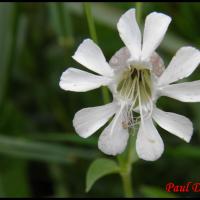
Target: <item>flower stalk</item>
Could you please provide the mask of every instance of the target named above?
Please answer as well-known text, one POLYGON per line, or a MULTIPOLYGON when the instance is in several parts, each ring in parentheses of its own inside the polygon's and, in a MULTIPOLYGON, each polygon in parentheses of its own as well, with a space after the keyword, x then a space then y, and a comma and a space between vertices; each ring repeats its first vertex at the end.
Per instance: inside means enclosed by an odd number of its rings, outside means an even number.
MULTIPOLYGON (((87 2, 83 3, 86 16, 89 29, 90 35, 93 41, 97 44, 98 44, 98 40, 95 26, 93 15, 92 16, 92 11, 90 3, 85 3, 87 2)), ((106 87, 102 87, 101 89, 103 101, 104 105, 105 104, 110 102, 110 98, 108 89, 106 87)))
POLYGON ((120 174, 122 181, 124 192, 124 196, 127 197, 133 197, 134 193, 133 194, 132 184, 132 180, 131 176, 132 172, 132 165, 134 160, 135 160, 134 156, 135 152, 135 143, 136 137, 135 135, 137 131, 137 129, 131 129, 134 131, 131 131, 130 135, 129 142, 128 146, 126 150, 123 154, 119 155, 118 158, 119 165, 121 170, 120 169, 120 174))
POLYGON ((121 173, 122 180, 124 191, 124 197, 131 198, 129 197, 133 197, 132 183, 131 174, 131 169, 126 172, 124 173, 121 173))
POLYGON ((93 17, 90 3, 85 3, 87 2, 83 3, 86 16, 89 30, 91 38, 92 38, 95 43, 98 43, 97 35, 95 26, 94 19, 93 17))
POLYGON ((136 11, 136 16, 138 24, 142 23, 141 22, 142 14, 142 2, 137 2, 135 3, 136 11))

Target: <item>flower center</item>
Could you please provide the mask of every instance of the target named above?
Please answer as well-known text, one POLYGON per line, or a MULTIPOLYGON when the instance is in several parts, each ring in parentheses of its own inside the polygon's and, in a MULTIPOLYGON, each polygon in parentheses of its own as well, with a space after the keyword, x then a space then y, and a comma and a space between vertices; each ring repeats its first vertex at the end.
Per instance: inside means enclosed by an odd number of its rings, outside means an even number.
POLYGON ((136 115, 132 113, 137 110, 141 113, 139 118, 145 117, 145 115, 151 113, 152 109, 152 87, 151 74, 149 69, 148 69, 144 66, 136 64, 132 64, 123 74, 121 78, 117 87, 117 91, 120 99, 127 102, 129 106, 128 107, 129 128, 133 124, 135 124, 134 121, 140 121, 140 119, 132 117, 136 115))

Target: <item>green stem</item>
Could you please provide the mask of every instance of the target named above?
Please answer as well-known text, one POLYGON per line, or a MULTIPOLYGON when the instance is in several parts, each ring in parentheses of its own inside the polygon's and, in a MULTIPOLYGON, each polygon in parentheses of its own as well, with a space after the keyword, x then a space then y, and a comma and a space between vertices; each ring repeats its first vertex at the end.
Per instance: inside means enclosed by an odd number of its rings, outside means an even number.
POLYGON ((94 20, 92 13, 91 7, 90 3, 84 3, 84 7, 87 19, 89 30, 91 37, 94 41, 96 43, 98 43, 98 41, 95 27, 94 20))
MULTIPOLYGON (((94 42, 98 44, 98 40, 95 26, 94 19, 92 13, 92 11, 90 3, 83 3, 85 12, 86 14, 87 21, 89 29, 90 35, 94 42)), ((108 89, 104 87, 102 87, 102 96, 104 104, 108 103, 109 101, 110 103, 110 98, 108 89)))
POLYGON ((133 197, 132 183, 131 174, 131 168, 129 171, 125 173, 121 173, 122 180, 124 189, 124 196, 127 197, 133 197))
POLYGON ((142 23, 141 22, 142 14, 142 2, 137 2, 135 3, 136 11, 136 16, 138 24, 142 23))
POLYGON ((131 132, 130 136, 128 146, 125 152, 122 154, 118 156, 119 165, 121 170, 120 171, 120 175, 121 175, 124 192, 124 196, 127 197, 133 197, 132 182, 131 176, 132 170, 132 164, 135 160, 134 156, 135 144, 135 138, 136 140, 135 134, 132 134, 131 132))

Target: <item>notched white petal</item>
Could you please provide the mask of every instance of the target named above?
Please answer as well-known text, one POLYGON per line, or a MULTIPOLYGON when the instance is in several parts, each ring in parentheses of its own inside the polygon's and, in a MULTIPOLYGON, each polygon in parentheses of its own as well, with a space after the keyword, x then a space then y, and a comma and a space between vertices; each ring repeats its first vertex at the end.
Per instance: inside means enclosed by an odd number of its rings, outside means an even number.
POLYGON ((136 149, 138 156, 142 159, 149 161, 154 161, 158 159, 162 154, 164 150, 164 145, 162 139, 159 134, 154 125, 151 118, 150 118, 146 120, 145 119, 143 125, 141 124, 139 129, 136 141, 136 149))
POLYGON ((183 102, 200 102, 200 80, 196 81, 182 83, 174 84, 166 86, 160 89, 161 96, 168 96, 168 97, 176 99, 183 102))
POLYGON ((84 92, 94 89, 95 89, 101 86, 105 86, 109 84, 111 80, 110 78, 105 77, 92 74, 75 68, 68 68, 62 75, 59 84, 61 88, 67 91, 84 92))
POLYGON ((187 142, 189 142, 193 133, 193 126, 191 121, 187 118, 178 114, 169 112, 165 112, 157 108, 155 108, 153 113, 153 117, 156 122, 159 126, 173 134, 186 141, 187 142))
POLYGON ((114 155, 120 154, 124 151, 127 145, 128 139, 129 138, 128 129, 123 128, 122 124, 123 122, 123 118, 122 114, 119 116, 116 114, 112 121, 104 130, 101 134, 99 138, 98 144, 98 148, 103 152, 106 154, 116 156, 114 155), (114 126, 113 124, 114 122, 114 126))
POLYGON ((121 16, 118 22, 117 26, 120 36, 122 40, 129 50, 133 59, 135 60, 139 59, 139 58, 141 54, 141 33, 138 25, 136 21, 135 13, 135 9, 129 9, 128 11, 121 16))
POLYGON ((73 125, 76 131, 81 137, 86 138, 93 134, 95 132, 105 124, 109 119, 116 112, 118 107, 116 103, 114 102, 102 106, 87 108, 85 108, 77 112, 73 120, 73 125))
POLYGON ((111 76, 113 75, 113 71, 107 62, 101 50, 93 41, 89 39, 85 39, 79 46, 77 50, 73 56, 72 57, 78 62, 89 69, 99 74, 107 76, 111 76))
POLYGON ((142 50, 142 60, 149 60, 149 59, 152 54, 160 44, 163 39, 169 25, 171 21, 171 17, 161 13, 153 12, 147 16, 145 21, 144 32, 142 50))
POLYGON ((183 47, 179 49, 176 54, 172 59, 168 66, 162 75, 159 79, 158 83, 160 86, 169 84, 184 78, 190 75, 196 68, 199 65, 200 61, 200 51, 192 47, 183 47))

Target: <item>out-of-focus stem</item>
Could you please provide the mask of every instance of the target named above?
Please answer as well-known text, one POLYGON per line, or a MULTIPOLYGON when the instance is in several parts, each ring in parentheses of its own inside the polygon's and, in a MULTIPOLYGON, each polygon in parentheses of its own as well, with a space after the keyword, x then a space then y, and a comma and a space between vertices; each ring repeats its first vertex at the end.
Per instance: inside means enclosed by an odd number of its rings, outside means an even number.
POLYGON ((141 22, 142 14, 142 2, 137 2, 135 3, 136 11, 136 16, 138 24, 142 23, 141 22))
POLYGON ((86 14, 88 25, 91 38, 93 39, 95 43, 98 43, 97 34, 96 35, 96 30, 94 22, 94 18, 93 17, 90 3, 84 3, 85 14, 86 14))
MULTIPOLYGON (((87 21, 89 29, 90 35, 92 39, 95 43, 98 43, 98 39, 97 37, 95 25, 94 20, 92 13, 92 11, 90 3, 83 3, 85 12, 86 14, 87 21)), ((108 103, 110 100, 109 92, 107 88, 103 87, 102 88, 102 95, 104 104, 108 103)))

